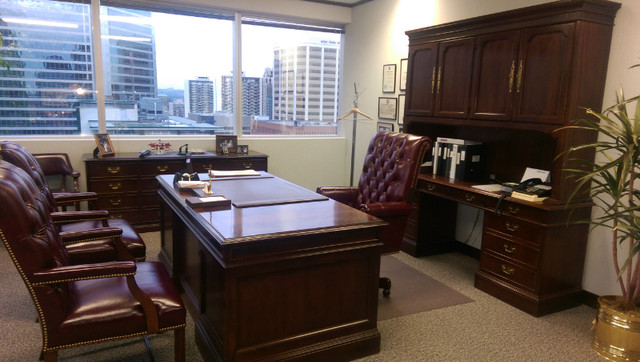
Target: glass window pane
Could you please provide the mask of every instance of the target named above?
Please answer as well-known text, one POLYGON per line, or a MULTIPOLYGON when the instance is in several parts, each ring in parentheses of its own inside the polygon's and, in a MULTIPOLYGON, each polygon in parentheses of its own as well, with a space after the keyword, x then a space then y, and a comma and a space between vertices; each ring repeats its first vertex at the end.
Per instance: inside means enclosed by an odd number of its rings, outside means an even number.
MULTIPOLYGON (((233 24, 231 20, 171 14, 106 6, 101 6, 103 63, 105 84, 107 131, 113 134, 235 134, 235 123, 232 106, 225 109, 222 78, 233 73, 233 24)), ((92 132, 98 132, 97 122, 89 121, 92 132)))
POLYGON ((0 66, 0 135, 80 134, 82 128, 79 116, 79 106, 84 102, 91 102, 93 98, 94 81, 92 62, 90 9, 88 5, 50 1, 22 0, 0 0, 0 32, 2 36, 2 47, 0 51, 0 57, 10 67, 0 66))
POLYGON ((279 27, 242 23, 242 40, 243 134, 322 135, 336 135, 339 106, 339 96, 338 91, 339 81, 341 34, 309 30, 300 30, 289 27, 279 27))

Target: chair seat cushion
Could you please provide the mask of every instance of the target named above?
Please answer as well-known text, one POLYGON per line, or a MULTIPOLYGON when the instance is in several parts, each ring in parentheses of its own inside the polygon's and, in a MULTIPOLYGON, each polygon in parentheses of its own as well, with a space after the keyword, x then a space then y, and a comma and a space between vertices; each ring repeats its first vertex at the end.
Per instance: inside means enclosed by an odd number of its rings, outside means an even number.
MULTIPOLYGON (((114 227, 122 229, 122 234, 121 238, 130 254, 137 260, 144 260, 146 253, 146 246, 140 236, 131 226, 128 222, 122 219, 108 219, 109 227, 114 227)), ((77 232, 92 229, 103 228, 102 221, 98 220, 93 221, 85 221, 61 225, 60 232, 77 232)), ((92 262, 96 262, 96 260, 103 260, 97 256, 92 262)))
MULTIPOLYGON (((48 326, 49 332, 49 348, 70 346, 79 342, 83 343, 112 339, 146 333, 146 321, 141 306, 131 294, 127 286, 125 277, 109 278, 69 282, 69 297, 67 313, 59 326, 48 326)), ((186 311, 178 293, 163 265, 156 262, 141 262, 136 264, 137 268, 135 279, 141 290, 153 300, 159 314, 160 330, 171 329, 185 324, 186 311)))

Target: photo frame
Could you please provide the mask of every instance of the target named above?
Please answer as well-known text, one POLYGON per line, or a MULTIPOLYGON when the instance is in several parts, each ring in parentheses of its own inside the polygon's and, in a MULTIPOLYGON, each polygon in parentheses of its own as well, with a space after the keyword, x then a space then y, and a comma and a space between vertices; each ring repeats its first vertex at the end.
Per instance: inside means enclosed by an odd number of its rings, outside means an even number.
POLYGON ((382 93, 395 93, 396 77, 396 64, 384 64, 383 67, 383 72, 382 93))
POLYGON ((242 155, 247 155, 249 151, 249 146, 247 145, 238 145, 237 144, 236 149, 237 154, 242 155))
POLYGON ((400 60, 400 67, 399 86, 399 90, 402 91, 406 91, 407 73, 408 62, 408 58, 405 58, 400 60))
POLYGON ((403 123, 405 104, 406 96, 405 94, 402 94, 398 95, 398 114, 397 123, 401 126, 404 122, 403 123))
POLYGON ((237 135, 217 135, 215 140, 216 144, 216 153, 222 154, 235 153, 237 152, 237 135))
POLYGON ((377 123, 378 129, 378 131, 394 131, 394 124, 389 122, 379 122, 377 123))
POLYGON ((116 155, 108 133, 97 133, 99 134, 94 134, 99 156, 102 157, 116 155))
POLYGON ((378 104, 378 118, 392 120, 396 120, 397 114, 397 108, 398 98, 392 97, 379 97, 378 104))

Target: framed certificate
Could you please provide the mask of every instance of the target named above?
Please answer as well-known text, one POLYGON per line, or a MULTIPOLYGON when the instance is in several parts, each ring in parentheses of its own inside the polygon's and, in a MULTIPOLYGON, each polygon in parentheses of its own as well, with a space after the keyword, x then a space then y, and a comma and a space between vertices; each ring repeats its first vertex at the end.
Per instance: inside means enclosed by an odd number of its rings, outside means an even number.
POLYGON ((378 118, 383 119, 396 120, 397 112, 397 98, 393 97, 379 97, 378 108, 378 118))
POLYGON ((397 121, 399 125, 402 125, 403 123, 404 114, 405 102, 406 97, 405 94, 401 94, 399 95, 398 96, 398 116, 397 121))
POLYGON ((408 60, 406 57, 405 59, 401 59, 400 64, 399 90, 401 91, 406 91, 407 73, 408 60))
POLYGON ((396 71, 396 64, 387 64, 383 66, 383 76, 382 93, 395 93, 396 71))

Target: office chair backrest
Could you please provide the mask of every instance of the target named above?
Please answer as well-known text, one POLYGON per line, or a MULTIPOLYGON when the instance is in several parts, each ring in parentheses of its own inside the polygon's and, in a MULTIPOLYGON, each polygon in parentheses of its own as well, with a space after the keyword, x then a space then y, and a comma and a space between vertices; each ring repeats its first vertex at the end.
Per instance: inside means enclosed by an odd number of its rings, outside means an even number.
POLYGON ((431 140, 427 137, 423 137, 404 133, 386 132, 376 132, 371 140, 364 161, 362 173, 358 184, 359 194, 357 204, 368 204, 378 202, 407 201, 410 191, 416 184, 419 171, 425 154, 431 145, 431 140))
POLYGON ((0 159, 4 160, 20 168, 33 178, 35 183, 47 202, 48 207, 50 212, 57 211, 55 199, 49 187, 45 176, 39 164, 31 153, 24 147, 16 143, 9 141, 4 141, 0 143, 0 159))
POLYGON ((38 153, 36 154, 32 154, 38 163, 45 177, 54 176, 59 176, 60 187, 56 191, 52 190, 54 192, 58 191, 63 192, 67 192, 67 177, 71 177, 74 183, 73 191, 78 192, 78 187, 76 177, 79 177, 80 174, 73 169, 68 154, 64 153, 38 153))

